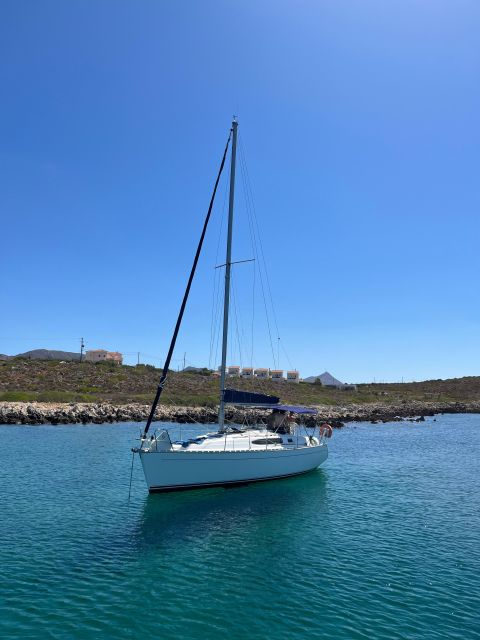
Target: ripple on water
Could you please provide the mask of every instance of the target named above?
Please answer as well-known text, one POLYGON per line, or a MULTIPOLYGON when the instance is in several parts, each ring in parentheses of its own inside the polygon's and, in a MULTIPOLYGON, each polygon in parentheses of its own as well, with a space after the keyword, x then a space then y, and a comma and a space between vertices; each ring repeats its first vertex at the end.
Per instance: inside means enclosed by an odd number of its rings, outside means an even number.
POLYGON ((216 489, 178 494, 147 496, 140 467, 135 467, 130 506, 127 502, 129 471, 129 447, 139 428, 135 425, 1 428, 0 562, 2 567, 0 633, 2 638, 225 638, 261 638, 412 639, 477 638, 480 621, 478 613, 480 562, 479 538, 480 456, 480 418, 473 416, 446 416, 418 425, 356 425, 334 434, 326 467, 305 477, 226 490, 216 489), (23 443, 13 456, 12 442, 23 443))

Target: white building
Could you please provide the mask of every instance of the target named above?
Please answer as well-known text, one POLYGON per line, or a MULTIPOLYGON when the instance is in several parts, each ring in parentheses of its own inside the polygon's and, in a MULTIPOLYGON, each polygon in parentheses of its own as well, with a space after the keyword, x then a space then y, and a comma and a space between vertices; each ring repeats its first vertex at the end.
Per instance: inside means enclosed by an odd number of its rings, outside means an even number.
POLYGON ((240 377, 240 373, 241 369, 239 366, 228 366, 227 369, 227 373, 228 377, 240 377))
POLYGON ((86 352, 85 357, 86 361, 93 362, 114 362, 118 364, 122 364, 123 360, 122 354, 118 352, 111 352, 101 349, 96 350, 90 350, 86 352))
POLYGON ((244 367, 242 368, 241 377, 247 379, 252 379, 254 376, 254 369, 251 367, 244 367))
POLYGON ((287 371, 287 380, 288 382, 299 383, 300 380, 299 371, 293 370, 291 371, 287 371))
POLYGON ((275 381, 284 380, 284 371, 282 370, 270 370, 270 378, 275 381))
POLYGON ((265 368, 256 368, 254 372, 255 377, 259 379, 268 379, 269 377, 269 369, 265 368))

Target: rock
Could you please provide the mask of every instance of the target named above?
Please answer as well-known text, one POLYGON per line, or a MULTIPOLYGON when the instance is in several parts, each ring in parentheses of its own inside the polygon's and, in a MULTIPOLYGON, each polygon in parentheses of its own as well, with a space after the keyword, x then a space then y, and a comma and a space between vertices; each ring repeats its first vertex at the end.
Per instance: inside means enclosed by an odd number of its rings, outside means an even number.
MULTIPOLYGON (((0 424, 83 424, 92 423, 97 424, 119 422, 139 422, 147 420, 150 410, 150 405, 127 404, 122 405, 83 403, 34 403, 0 402, 0 424)), ((439 413, 480 413, 480 402, 460 403, 442 403, 411 401, 394 406, 377 403, 362 405, 351 404, 347 407, 327 406, 318 406, 319 416, 305 416, 305 424, 312 426, 327 422, 335 428, 342 428, 345 422, 369 421, 373 424, 405 420, 423 422, 426 416, 432 416, 439 413)), ((207 407, 177 407, 160 405, 155 414, 154 420, 187 424, 216 422, 217 410, 207 407)), ((241 424, 247 422, 251 424, 268 416, 269 410, 227 407, 226 417, 229 421, 241 424)))

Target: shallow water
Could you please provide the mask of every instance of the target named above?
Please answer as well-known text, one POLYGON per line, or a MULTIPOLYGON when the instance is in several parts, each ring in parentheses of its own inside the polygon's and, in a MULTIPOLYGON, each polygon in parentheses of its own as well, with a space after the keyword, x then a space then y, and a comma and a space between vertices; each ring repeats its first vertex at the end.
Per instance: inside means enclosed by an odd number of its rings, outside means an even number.
POLYGON ((0 638, 17 638, 238 638, 463 639, 480 638, 480 415, 457 415, 426 419, 426 423, 357 424, 335 432, 329 445, 330 457, 322 469, 302 477, 233 488, 148 496, 138 458, 134 466, 131 501, 127 502, 132 445, 140 427, 132 424, 79 426, 4 426, 0 428, 0 568, 0 638))

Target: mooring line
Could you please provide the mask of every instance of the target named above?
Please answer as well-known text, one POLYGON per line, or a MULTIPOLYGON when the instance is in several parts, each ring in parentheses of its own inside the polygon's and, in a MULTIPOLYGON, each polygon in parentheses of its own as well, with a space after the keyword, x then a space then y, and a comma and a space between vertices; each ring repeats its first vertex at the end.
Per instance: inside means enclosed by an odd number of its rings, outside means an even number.
POLYGON ((130 501, 131 492, 132 480, 133 470, 134 458, 135 454, 136 453, 132 452, 132 456, 131 469, 129 486, 128 501, 128 505, 130 501))

